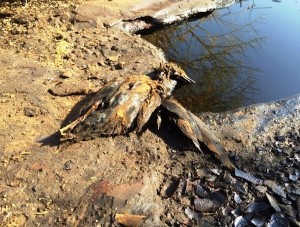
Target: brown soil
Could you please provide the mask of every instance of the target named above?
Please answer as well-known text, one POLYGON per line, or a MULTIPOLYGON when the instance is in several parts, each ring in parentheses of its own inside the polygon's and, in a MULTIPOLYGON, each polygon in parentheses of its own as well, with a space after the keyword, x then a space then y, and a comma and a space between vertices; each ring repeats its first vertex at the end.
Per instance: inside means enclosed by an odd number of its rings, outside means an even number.
POLYGON ((85 101, 79 102, 88 94, 92 93, 105 83, 117 77, 149 72, 165 59, 159 51, 138 36, 127 34, 117 30, 103 28, 93 28, 79 29, 71 23, 74 4, 61 2, 43 3, 38 4, 33 2, 25 7, 3 4, 0 12, 1 26, 0 81, 1 106, 0 111, 1 145, 0 156, 1 160, 0 187, 1 196, 0 218, 3 225, 42 225, 83 223, 87 215, 89 224, 96 222, 97 216, 89 218, 87 205, 91 203, 87 194, 90 186, 101 180, 108 180, 112 185, 123 183, 143 183, 138 192, 147 186, 135 200, 129 201, 127 207, 121 207, 120 213, 139 213, 153 218, 152 223, 160 223, 159 217, 163 212, 162 208, 157 202, 161 202, 156 192, 160 185, 164 174, 176 174, 166 170, 171 166, 169 149, 162 139, 147 129, 142 135, 131 134, 112 138, 101 138, 90 141, 77 143, 58 149, 59 139, 58 130, 62 124, 72 118, 71 109, 76 114, 85 101))

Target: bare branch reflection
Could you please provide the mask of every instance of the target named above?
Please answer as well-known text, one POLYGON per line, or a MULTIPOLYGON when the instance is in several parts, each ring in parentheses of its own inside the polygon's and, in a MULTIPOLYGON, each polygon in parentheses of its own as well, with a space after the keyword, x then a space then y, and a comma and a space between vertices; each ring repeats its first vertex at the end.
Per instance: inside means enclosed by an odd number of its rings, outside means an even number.
MULTIPOLYGON (((177 63, 183 67, 186 71, 197 83, 193 86, 184 87, 176 92, 175 97, 189 109, 194 112, 207 111, 222 111, 253 103, 253 96, 258 93, 254 86, 255 79, 253 73, 259 70, 251 66, 251 60, 246 54, 249 50, 258 52, 260 47, 264 40, 264 37, 260 37, 254 26, 257 23, 263 23, 263 18, 249 21, 248 17, 239 17, 223 10, 223 15, 219 11, 215 11, 207 18, 203 18, 196 21, 188 21, 176 26, 172 26, 149 35, 145 35, 144 38, 165 51, 168 59, 177 63), (247 19, 248 21, 235 21, 237 17, 241 20, 247 19)), ((246 13, 241 11, 240 13, 246 13)))

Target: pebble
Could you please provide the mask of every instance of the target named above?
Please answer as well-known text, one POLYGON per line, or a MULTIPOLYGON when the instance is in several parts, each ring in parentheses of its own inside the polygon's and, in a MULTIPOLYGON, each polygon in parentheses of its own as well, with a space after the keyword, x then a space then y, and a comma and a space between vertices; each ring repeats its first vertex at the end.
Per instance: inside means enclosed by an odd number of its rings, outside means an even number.
POLYGON ((289 222, 283 215, 279 213, 276 213, 271 216, 271 220, 268 222, 267 227, 286 227, 290 226, 289 223, 289 222))
POLYGON ((64 170, 71 170, 73 167, 75 163, 71 160, 68 160, 64 165, 64 170))
POLYGON ((116 64, 115 67, 116 70, 120 70, 123 69, 123 68, 125 64, 124 62, 120 62, 116 64))
POLYGON ((219 208, 222 204, 215 200, 207 199, 205 198, 201 199, 197 197, 194 200, 194 205, 196 210, 202 212, 212 212, 219 208))
POLYGON ((296 175, 291 174, 290 176, 289 174, 289 179, 292 181, 297 181, 299 177, 300 176, 296 175))
POLYGON ((199 184, 196 188, 195 192, 197 196, 202 197, 207 197, 208 196, 208 192, 201 186, 199 184))
POLYGON ((265 218, 261 217, 256 217, 252 219, 251 222, 254 226, 259 227, 260 227, 264 226, 266 222, 265 218))
POLYGON ((240 170, 236 169, 235 170, 235 175, 238 177, 240 177, 252 183, 261 185, 263 182, 264 181, 250 174, 240 170))
POLYGON ((72 71, 66 70, 68 71, 62 71, 60 75, 60 78, 67 79, 65 78, 70 78, 74 76, 74 73, 72 71))
POLYGON ((210 171, 216 175, 220 175, 220 171, 217 169, 210 169, 210 171))
POLYGON ((231 211, 232 215, 234 215, 236 217, 240 216, 242 213, 242 211, 240 207, 238 207, 238 208, 231 211))
POLYGON ((177 191, 179 183, 180 183, 180 180, 178 179, 172 178, 174 179, 167 179, 167 180, 162 187, 160 191, 161 196, 164 198, 168 198, 172 196, 173 196, 173 194, 177 191))
POLYGON ((246 207, 246 212, 251 213, 255 212, 257 213, 265 211, 269 209, 270 207, 267 203, 263 202, 254 202, 250 204, 246 207))
POLYGON ((281 210, 276 200, 275 201, 275 197, 274 199, 270 194, 266 193, 266 196, 268 200, 269 201, 271 206, 278 212, 281 212, 281 210))
POLYGON ((234 226, 237 227, 244 227, 249 226, 249 222, 242 216, 238 216, 235 220, 234 222, 234 226))
POLYGON ((227 172, 225 172, 224 177, 225 178, 223 178, 225 182, 231 185, 237 190, 242 193, 245 194, 247 193, 245 188, 242 183, 233 177, 227 172))
POLYGON ((275 140, 280 142, 284 142, 285 140, 285 136, 278 135, 274 137, 275 140))
POLYGON ((183 196, 186 192, 187 182, 185 179, 181 178, 179 181, 179 183, 177 187, 177 193, 179 197, 183 196))
POLYGON ((300 196, 300 188, 295 185, 294 188, 292 188, 291 192, 296 195, 300 196))
POLYGON ((269 180, 265 180, 264 183, 264 185, 268 186, 274 193, 284 198, 286 198, 286 193, 284 192, 284 188, 276 184, 276 182, 269 180))
POLYGON ((233 209, 232 207, 227 206, 223 208, 222 211, 222 215, 226 216, 224 215, 230 215, 228 214, 232 213, 233 209))
POLYGON ((40 114, 40 112, 37 108, 29 107, 24 107, 24 115, 28 117, 32 117, 36 116, 40 114))
POLYGON ((262 154, 266 152, 267 151, 266 148, 262 147, 256 147, 255 150, 257 153, 262 154))
POLYGON ((234 193, 234 201, 238 204, 240 204, 242 201, 240 196, 238 196, 240 195, 235 192, 234 193))
POLYGON ((72 80, 67 79, 62 82, 57 84, 53 87, 48 90, 50 94, 57 96, 63 96, 76 95, 80 95, 87 94, 88 92, 88 82, 86 81, 75 82, 72 80))
POLYGON ((265 194, 267 190, 267 187, 260 185, 256 185, 255 188, 257 191, 263 194, 265 194))
POLYGON ((192 220, 194 217, 194 212, 188 207, 186 208, 185 208, 184 212, 189 219, 192 220))
POLYGON ((115 62, 119 59, 120 55, 116 55, 112 56, 108 56, 107 59, 108 60, 111 62, 115 62))

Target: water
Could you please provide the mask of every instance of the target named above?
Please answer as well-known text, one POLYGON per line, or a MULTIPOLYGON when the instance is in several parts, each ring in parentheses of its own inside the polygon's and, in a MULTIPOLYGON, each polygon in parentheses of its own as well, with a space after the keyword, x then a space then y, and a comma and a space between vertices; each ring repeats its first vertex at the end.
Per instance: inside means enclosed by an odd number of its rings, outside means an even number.
POLYGON ((188 108, 194 112, 205 111, 223 111, 255 103, 267 102, 276 100, 300 93, 300 0, 260 0, 254 1, 250 0, 235 4, 228 8, 214 11, 210 16, 192 21, 187 21, 178 25, 174 25, 144 36, 145 39, 164 50, 168 59, 181 65, 192 78, 198 82, 194 85, 184 87, 175 94, 176 98, 188 108))

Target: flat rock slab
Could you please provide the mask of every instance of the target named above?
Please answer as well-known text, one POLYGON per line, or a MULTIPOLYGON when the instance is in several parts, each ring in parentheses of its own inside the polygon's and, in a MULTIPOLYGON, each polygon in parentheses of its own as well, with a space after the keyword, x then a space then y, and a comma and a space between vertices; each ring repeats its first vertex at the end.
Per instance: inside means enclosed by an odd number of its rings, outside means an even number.
POLYGON ((259 174, 265 172, 269 172, 271 179, 279 174, 275 169, 282 169, 282 175, 287 178, 294 179, 294 172, 298 172, 300 157, 299 153, 300 149, 299 123, 300 117, 299 113, 300 109, 300 94, 291 97, 270 103, 253 105, 222 113, 205 113, 199 115, 218 137, 221 141, 222 146, 229 152, 230 152, 236 161, 235 163, 238 168, 246 169, 251 172, 255 172, 259 174))
POLYGON ((229 146, 229 141, 234 141, 238 144, 242 145, 247 149, 254 149, 256 144, 264 144, 272 138, 272 141, 277 136, 283 135, 288 132, 293 128, 299 128, 299 123, 300 117, 299 113, 300 109, 300 94, 288 98, 277 101, 264 104, 257 104, 222 113, 210 113, 202 114, 202 118, 206 119, 206 122, 210 124, 215 130, 219 131, 219 136, 223 138, 223 142, 227 141, 228 145, 228 150, 238 151, 239 149, 233 145, 229 146))
POLYGON ((212 1, 214 0, 204 0, 200 2, 195 0, 188 1, 186 0, 173 1, 169 0, 151 0, 153 1, 140 0, 129 1, 117 0, 113 1, 101 0, 95 1, 87 1, 78 6, 76 11, 75 20, 80 23, 86 23, 93 26, 103 26, 101 25, 115 26, 123 30, 132 32, 151 27, 158 24, 169 24, 187 18, 192 15, 203 12, 206 12, 235 3, 231 0, 222 1, 220 0, 212 1))

